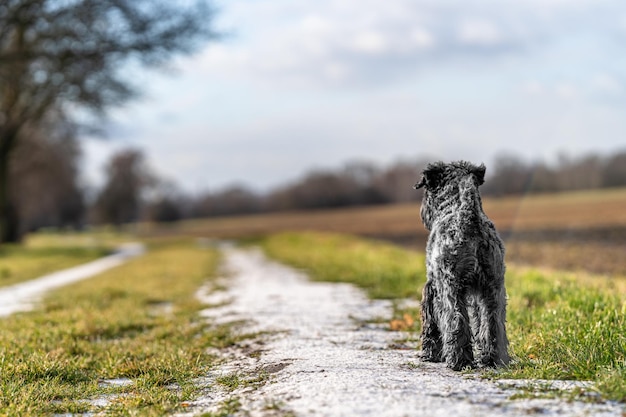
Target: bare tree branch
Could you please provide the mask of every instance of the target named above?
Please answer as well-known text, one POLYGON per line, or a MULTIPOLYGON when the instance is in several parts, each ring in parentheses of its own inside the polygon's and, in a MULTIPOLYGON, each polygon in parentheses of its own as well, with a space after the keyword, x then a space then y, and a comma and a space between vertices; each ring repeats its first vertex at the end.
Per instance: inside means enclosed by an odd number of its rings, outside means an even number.
POLYGON ((0 242, 6 240, 8 200, 10 194, 7 190, 8 159, 20 138, 21 131, 27 126, 36 126, 51 111, 67 108, 68 103, 99 114, 136 96, 141 88, 124 75, 125 64, 133 62, 150 67, 162 65, 176 55, 192 53, 204 42, 218 37, 212 29, 213 10, 206 1, 187 2, 159 0, 4 0, 0 5, 0 184, 0 242))

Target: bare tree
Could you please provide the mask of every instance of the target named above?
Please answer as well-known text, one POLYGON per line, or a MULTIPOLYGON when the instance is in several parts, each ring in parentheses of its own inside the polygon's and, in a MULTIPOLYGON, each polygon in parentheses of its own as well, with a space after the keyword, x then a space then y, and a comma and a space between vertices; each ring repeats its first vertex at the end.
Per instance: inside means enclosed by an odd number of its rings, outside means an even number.
POLYGON ((155 222, 174 222, 179 220, 186 215, 185 211, 189 212, 189 200, 174 182, 164 179, 155 177, 153 180, 151 195, 148 199, 145 212, 145 218, 155 222))
POLYGON ((11 162, 9 179, 12 191, 10 199, 15 208, 22 216, 22 223, 9 223, 15 229, 10 232, 20 237, 24 232, 46 226, 64 227, 68 226, 79 227, 83 219, 84 209, 83 191, 78 180, 78 165, 81 154, 76 138, 76 130, 73 124, 57 115, 47 118, 37 129, 29 128, 24 130, 24 137, 16 148, 11 162))
POLYGON ((387 168, 376 180, 376 186, 380 191, 386 197, 387 201, 400 202, 421 201, 422 190, 414 191, 413 186, 421 176, 421 173, 428 163, 428 159, 419 159, 415 161, 398 161, 387 168))
POLYGON ((201 42, 215 37, 210 27, 212 11, 204 0, 191 2, 147 0, 3 0, 0 4, 0 242, 16 240, 17 236, 11 236, 9 222, 17 222, 16 211, 11 209, 8 175, 9 161, 27 126, 35 127, 51 110, 68 112, 69 108, 83 107, 98 114, 135 96, 140 89, 123 76, 124 63, 136 62, 145 66, 155 66, 165 63, 175 54, 192 52, 201 42))
POLYGON ((508 154, 502 154, 495 157, 493 169, 488 170, 489 177, 483 186, 483 190, 485 194, 496 195, 496 196, 508 194, 522 194, 527 192, 533 180, 533 169, 532 165, 527 163, 514 155, 508 154), (490 176, 489 172, 494 172, 490 176))
POLYGON ((216 192, 205 194, 196 199, 192 213, 194 217, 219 216, 257 213, 262 210, 262 199, 256 193, 242 185, 232 185, 216 192))
POLYGON ((113 224, 117 226, 137 220, 139 215, 142 193, 152 181, 152 177, 145 164, 144 157, 141 151, 134 149, 121 150, 112 156, 106 168, 107 181, 97 198, 94 207, 97 219, 101 222, 113 224))
POLYGON ((626 150, 615 154, 607 158, 602 176, 603 176, 603 185, 606 187, 626 186, 626 150))

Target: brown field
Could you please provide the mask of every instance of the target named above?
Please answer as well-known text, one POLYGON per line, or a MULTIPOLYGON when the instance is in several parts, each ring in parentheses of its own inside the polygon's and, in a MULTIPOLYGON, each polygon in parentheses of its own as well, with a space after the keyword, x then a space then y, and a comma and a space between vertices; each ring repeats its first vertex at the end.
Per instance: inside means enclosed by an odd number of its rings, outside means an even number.
MULTIPOLYGON (((513 262, 574 270, 579 269, 609 274, 626 275, 626 188, 617 189, 504 198, 498 199, 484 198, 484 209, 496 225, 506 243, 508 260, 513 262)), ((400 204, 367 207, 226 217, 186 221, 171 225, 142 225, 141 232, 148 235, 181 234, 214 238, 243 238, 290 230, 315 230, 355 234, 387 240, 418 249, 424 249, 427 233, 422 226, 419 214, 419 204, 400 204)))

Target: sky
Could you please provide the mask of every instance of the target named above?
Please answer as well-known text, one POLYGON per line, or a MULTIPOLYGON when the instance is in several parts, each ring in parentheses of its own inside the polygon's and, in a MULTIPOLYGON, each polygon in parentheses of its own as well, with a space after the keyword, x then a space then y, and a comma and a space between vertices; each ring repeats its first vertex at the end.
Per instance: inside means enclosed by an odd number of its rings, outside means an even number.
POLYGON ((218 11, 213 25, 225 35, 190 57, 177 59, 167 71, 135 71, 131 78, 145 90, 142 98, 110 112, 105 139, 86 138, 83 145, 87 183, 101 184, 103 165, 114 151, 132 146, 143 149, 153 170, 189 192, 202 192, 242 183, 260 193, 296 180, 313 169, 336 169, 351 161, 368 161, 383 167, 400 160, 431 158, 447 161, 462 159, 489 164, 500 154, 516 155, 522 159, 552 161, 559 155, 577 156, 590 152, 603 154, 626 149, 626 2, 619 0, 485 0, 464 2, 444 0, 223 0, 214 2, 218 11))

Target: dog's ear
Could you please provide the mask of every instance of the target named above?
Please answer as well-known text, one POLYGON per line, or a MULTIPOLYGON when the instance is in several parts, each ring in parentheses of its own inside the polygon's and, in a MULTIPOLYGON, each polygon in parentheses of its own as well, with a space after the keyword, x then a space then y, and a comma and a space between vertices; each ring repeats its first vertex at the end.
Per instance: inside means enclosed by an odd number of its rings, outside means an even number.
POLYGON ((431 164, 423 171, 421 180, 413 186, 417 189, 424 187, 430 190, 435 189, 439 184, 441 180, 443 172, 443 168, 438 165, 433 165, 431 164))
POLYGON ((425 176, 423 175, 419 182, 415 183, 413 187, 416 191, 417 190, 425 186, 426 184, 425 176))
POLYGON ((483 184, 484 182, 484 175, 485 177, 486 168, 484 164, 481 164, 481 165, 475 168, 472 172, 478 180, 478 184, 479 186, 483 184))

